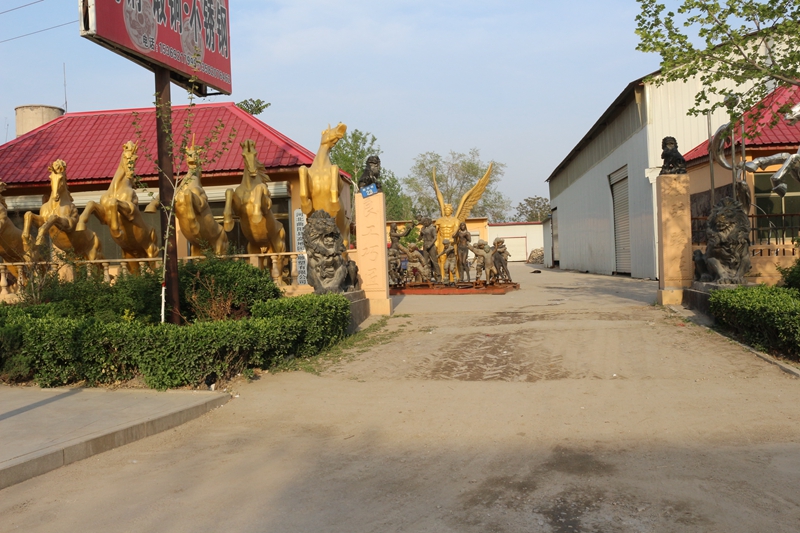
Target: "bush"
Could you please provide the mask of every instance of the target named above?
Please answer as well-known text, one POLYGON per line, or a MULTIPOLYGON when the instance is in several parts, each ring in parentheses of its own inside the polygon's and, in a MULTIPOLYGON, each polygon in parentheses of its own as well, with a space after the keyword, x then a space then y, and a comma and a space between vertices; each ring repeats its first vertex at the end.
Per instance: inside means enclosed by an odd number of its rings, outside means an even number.
POLYGON ((255 302, 279 298, 282 294, 280 290, 274 283, 268 271, 256 268, 246 262, 220 259, 214 256, 209 256, 204 260, 182 265, 179 269, 179 279, 181 290, 181 312, 188 321, 197 319, 204 320, 227 318, 232 315, 246 316, 249 310, 255 302))
POLYGON ((297 354, 302 356, 314 354, 345 337, 350 318, 350 303, 344 296, 336 294, 328 294, 322 295, 310 294, 292 298, 285 298, 265 301, 255 303, 251 310, 252 316, 256 318, 268 318, 284 316, 289 316, 298 320, 302 328, 301 343, 297 354))
POLYGON ((785 287, 795 289, 800 289, 800 257, 798 257, 790 267, 786 268, 776 264, 776 268, 781 275, 782 281, 782 285, 785 287))
POLYGON ((800 354, 800 291, 793 289, 761 285, 754 287, 738 287, 734 289, 717 290, 710 294, 710 312, 720 324, 742 336, 748 343, 796 357, 800 354))

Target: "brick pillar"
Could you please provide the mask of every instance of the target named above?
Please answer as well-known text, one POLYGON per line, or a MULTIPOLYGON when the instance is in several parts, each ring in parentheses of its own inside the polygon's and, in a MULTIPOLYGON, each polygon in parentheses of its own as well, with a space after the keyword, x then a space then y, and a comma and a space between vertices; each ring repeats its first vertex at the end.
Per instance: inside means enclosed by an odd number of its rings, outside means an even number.
POLYGON ((692 259, 691 234, 691 214, 689 188, 689 178, 687 174, 678 175, 660 175, 657 179, 658 223, 658 248, 659 280, 658 303, 662 305, 682 304, 683 289, 691 287, 694 269, 692 259))
POLYGON ((384 193, 380 193, 364 198, 356 191, 355 199, 357 263, 361 280, 361 287, 369 301, 371 315, 391 315, 393 310, 392 301, 389 295, 388 258, 386 235, 386 222, 384 193))

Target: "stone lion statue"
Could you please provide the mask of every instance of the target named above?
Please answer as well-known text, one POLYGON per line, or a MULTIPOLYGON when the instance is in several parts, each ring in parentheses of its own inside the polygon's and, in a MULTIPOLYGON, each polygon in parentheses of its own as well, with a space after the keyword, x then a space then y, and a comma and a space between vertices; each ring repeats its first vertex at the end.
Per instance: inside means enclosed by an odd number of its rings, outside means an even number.
POLYGON ((662 152, 661 157, 664 161, 660 174, 686 174, 686 163, 684 158, 678 150, 678 145, 677 140, 673 137, 669 136, 662 139, 662 152))
POLYGON ((751 267, 749 248, 750 221, 741 203, 736 199, 725 197, 714 207, 708 219, 706 228, 707 246, 705 254, 698 250, 694 252, 693 259, 695 263, 695 278, 699 281, 723 284, 744 284, 744 277, 749 271, 751 267))

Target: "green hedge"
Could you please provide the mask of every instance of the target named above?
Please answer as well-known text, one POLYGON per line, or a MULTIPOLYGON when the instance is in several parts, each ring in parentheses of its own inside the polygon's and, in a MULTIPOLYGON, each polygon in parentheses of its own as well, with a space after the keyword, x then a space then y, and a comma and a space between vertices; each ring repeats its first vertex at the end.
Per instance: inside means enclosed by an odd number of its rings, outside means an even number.
POLYGON ((338 341, 346 336, 350 318, 350 303, 344 296, 336 294, 327 294, 323 295, 310 294, 292 298, 285 298, 256 302, 251 309, 252 316, 256 318, 267 318, 283 316, 291 317, 299 321, 302 326, 301 344, 298 348, 298 355, 303 356, 314 354, 338 341))
POLYGON ((795 289, 761 285, 753 287, 740 287, 733 289, 718 290, 711 293, 710 300, 710 311, 719 324, 742 336, 747 342, 764 349, 776 350, 784 354, 796 357, 800 356, 800 292, 795 289))
POLYGON ((127 380, 139 373, 149 387, 161 389, 200 384, 209 379, 227 379, 247 368, 268 367, 291 357, 313 355, 342 338, 349 322, 349 302, 340 295, 308 296, 298 298, 283 298, 252 306, 259 311, 259 317, 235 321, 199 322, 181 326, 165 324, 148 324, 136 321, 106 322, 95 317, 75 318, 52 315, 48 306, 15 307, 0 305, 0 378, 6 381, 21 381, 33 379, 43 387, 58 386, 85 380, 89 385, 127 380))

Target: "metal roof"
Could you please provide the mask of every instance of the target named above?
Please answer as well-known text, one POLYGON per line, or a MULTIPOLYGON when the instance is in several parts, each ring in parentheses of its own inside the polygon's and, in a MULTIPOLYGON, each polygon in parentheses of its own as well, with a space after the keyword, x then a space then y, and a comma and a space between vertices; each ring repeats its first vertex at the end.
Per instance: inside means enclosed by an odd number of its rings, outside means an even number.
MULTIPOLYGON (((134 124, 137 118, 142 132, 136 167, 137 174, 146 178, 157 176, 156 160, 155 123, 156 114, 154 108, 131 109, 68 113, 18 138, 0 146, 0 179, 11 186, 34 185, 49 183, 48 166, 56 159, 64 159, 68 166, 68 179, 70 184, 109 183, 119 165, 123 144, 130 140, 139 141, 134 124)), ((220 142, 228 139, 230 133, 235 131, 235 138, 229 149, 203 168, 204 173, 242 173, 244 164, 238 144, 247 139, 255 140, 259 158, 268 169, 289 168, 312 164, 315 154, 231 103, 210 103, 173 107, 173 136, 177 144, 183 136, 190 112, 193 116, 191 129, 198 145, 211 136, 216 125, 223 124, 218 136, 220 142)), ((216 150, 220 144, 211 142, 210 150, 216 150)))
MULTIPOLYGON (((762 100, 765 107, 759 120, 755 122, 755 127, 758 134, 754 139, 746 138, 745 143, 746 149, 765 149, 769 148, 778 149, 791 148, 796 149, 800 142, 800 123, 791 126, 782 116, 774 127, 770 127, 771 111, 775 111, 785 104, 793 105, 800 102, 800 87, 796 86, 788 87, 779 87, 762 100)), ((708 141, 705 141, 683 155, 687 164, 700 163, 707 160, 708 152, 708 141)), ((745 125, 748 130, 754 123, 748 112, 745 116, 745 125)), ((737 146, 741 144, 741 129, 738 124, 735 128, 738 138, 735 142, 737 146)), ((756 110, 758 104, 750 110, 756 110)), ((727 143, 726 148, 731 144, 727 143)))

